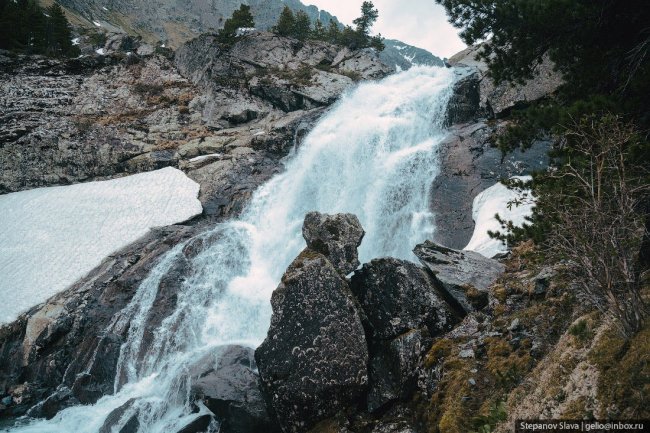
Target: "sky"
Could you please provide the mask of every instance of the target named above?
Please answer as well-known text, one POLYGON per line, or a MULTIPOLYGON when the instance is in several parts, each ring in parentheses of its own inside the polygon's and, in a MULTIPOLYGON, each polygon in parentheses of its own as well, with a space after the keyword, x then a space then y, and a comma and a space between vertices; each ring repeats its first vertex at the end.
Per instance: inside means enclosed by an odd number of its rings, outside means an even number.
MULTIPOLYGON (((445 10, 433 0, 373 0, 374 5, 379 11, 379 17, 373 28, 373 33, 380 33, 385 37, 391 39, 398 39, 408 44, 423 48, 440 57, 449 57, 467 47, 458 36, 458 30, 448 23, 445 10)), ((312 4, 333 14, 344 24, 352 24, 352 20, 360 16, 360 8, 363 0, 302 0, 304 4, 312 4)))

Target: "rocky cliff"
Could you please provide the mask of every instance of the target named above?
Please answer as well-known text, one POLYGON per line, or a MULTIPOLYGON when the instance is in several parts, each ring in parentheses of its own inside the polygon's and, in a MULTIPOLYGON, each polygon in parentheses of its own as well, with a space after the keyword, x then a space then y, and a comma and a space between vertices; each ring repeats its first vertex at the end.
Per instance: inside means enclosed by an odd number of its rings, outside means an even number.
POLYGON ((504 132, 509 122, 508 115, 513 108, 522 107, 536 100, 552 97, 562 82, 560 74, 553 70, 553 66, 548 60, 540 65, 537 77, 523 84, 502 83, 496 87, 487 73, 487 64, 475 58, 478 47, 471 47, 449 58, 449 63, 455 69, 457 76, 454 94, 449 103, 448 113, 449 135, 438 152, 442 169, 434 181, 431 188, 432 210, 436 217, 437 232, 434 237, 437 242, 453 248, 464 248, 470 240, 474 227, 472 219, 472 201, 479 193, 502 179, 514 176, 528 175, 535 171, 546 169, 549 164, 550 141, 536 141, 529 149, 503 154, 496 146, 498 136, 504 132))
POLYGON ((58 185, 112 177, 170 166, 179 167, 202 185, 201 199, 208 214, 223 216, 230 209, 242 206, 235 196, 244 196, 274 172, 278 160, 292 149, 326 107, 357 80, 381 78, 391 71, 369 50, 354 52, 321 42, 299 44, 294 40, 257 32, 227 49, 221 48, 211 35, 197 38, 178 50, 174 59, 159 54, 139 55, 117 50, 106 56, 94 55, 67 61, 38 58, 14 57, 0 53, 0 86, 5 96, 2 101, 0 158, 3 168, 0 178, 0 192, 11 192, 39 186, 58 185), (231 190, 234 182, 240 184, 237 191, 231 190))

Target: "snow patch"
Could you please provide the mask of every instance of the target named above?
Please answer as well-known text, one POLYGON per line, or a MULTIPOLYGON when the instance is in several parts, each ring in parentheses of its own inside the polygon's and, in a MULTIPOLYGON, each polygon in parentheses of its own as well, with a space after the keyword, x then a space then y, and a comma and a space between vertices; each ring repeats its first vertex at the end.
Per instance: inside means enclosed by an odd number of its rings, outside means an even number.
POLYGON ((192 162, 197 162, 202 161, 206 159, 215 157, 219 157, 222 155, 219 153, 212 153, 214 154, 209 154, 197 156, 190 159, 189 161, 192 162))
POLYGON ((93 21, 93 24, 98 27, 101 27, 102 26, 101 23, 97 22, 98 21, 93 21))
POLYGON ((65 289, 84 276, 111 254, 128 245, 147 233, 151 227, 164 226, 188 220, 202 212, 202 207, 198 199, 199 185, 175 168, 165 168, 157 171, 138 174, 118 179, 65 186, 34 189, 0 196, 0 213, 2 220, 0 227, 0 323, 12 321, 21 313, 65 289))
MULTIPOLYGON (((501 183, 497 183, 476 196, 473 202, 473 219, 475 223, 475 227, 472 238, 464 249, 477 252, 487 257, 491 257, 508 251, 507 247, 499 240, 490 238, 488 231, 498 231, 502 228, 495 217, 496 213, 503 219, 513 221, 515 226, 521 227, 525 221, 525 217, 530 216, 535 203, 531 197, 529 189, 521 191, 510 189, 501 183), (508 204, 515 199, 523 201, 520 205, 513 204, 509 210, 508 204)), ((531 180, 531 176, 517 176, 513 178, 525 181, 531 180)))
POLYGON ((75 38, 71 40, 73 46, 74 44, 75 46, 80 44, 80 38, 78 37, 76 38, 75 38))
POLYGON ((106 50, 104 48, 100 48, 95 51, 95 52, 100 55, 104 55, 106 54, 106 50))

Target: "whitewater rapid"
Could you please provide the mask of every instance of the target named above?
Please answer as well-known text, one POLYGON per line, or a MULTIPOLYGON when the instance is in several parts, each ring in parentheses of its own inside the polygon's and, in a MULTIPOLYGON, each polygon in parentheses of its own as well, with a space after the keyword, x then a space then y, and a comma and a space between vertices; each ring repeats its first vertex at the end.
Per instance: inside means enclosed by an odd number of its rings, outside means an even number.
POLYGON ((183 257, 181 244, 166 254, 140 286, 132 301, 113 321, 109 331, 118 333, 128 328, 128 338, 121 349, 113 395, 103 397, 94 405, 67 408, 50 421, 33 421, 9 431, 17 432, 62 433, 97 433, 110 413, 131 399, 136 399, 114 427, 117 432, 134 413, 138 414, 140 433, 174 432, 205 412, 191 413, 189 369, 204 355, 223 345, 239 344, 257 347, 265 337, 271 317, 270 298, 284 271, 305 245, 300 232, 304 217, 309 210, 329 213, 348 212, 356 214, 367 233, 359 250, 361 262, 383 256, 412 259, 411 249, 418 243, 432 237, 435 229, 429 203, 429 188, 438 171, 437 147, 445 136, 444 119, 454 80, 452 69, 417 67, 376 82, 362 84, 347 94, 320 120, 295 153, 287 159, 285 170, 258 189, 239 219, 221 224, 201 235, 209 246, 190 261, 191 273, 179 289, 176 310, 159 325, 151 344, 143 345, 145 319, 155 300, 161 281, 183 257))

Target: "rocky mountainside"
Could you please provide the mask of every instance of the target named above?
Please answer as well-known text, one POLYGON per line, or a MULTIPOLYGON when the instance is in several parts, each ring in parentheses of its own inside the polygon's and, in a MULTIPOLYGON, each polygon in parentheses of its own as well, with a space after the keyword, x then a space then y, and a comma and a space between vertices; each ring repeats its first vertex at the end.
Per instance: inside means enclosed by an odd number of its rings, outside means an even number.
POLYGON ((400 41, 391 39, 384 40, 385 48, 380 54, 382 61, 396 70, 407 70, 413 66, 444 66, 443 60, 423 49, 411 46, 400 41))
MULTIPOLYGON (((60 4, 89 24, 98 23, 110 30, 119 30, 128 33, 142 36, 147 42, 154 43, 160 41, 174 48, 204 32, 213 32, 223 27, 223 23, 241 4, 241 0, 215 0, 208 2, 197 0, 179 2, 175 0, 156 0, 152 1, 136 0, 111 0, 107 1, 91 0, 62 0, 60 4)), ((250 6, 258 28, 266 31, 276 24, 282 10, 286 4, 293 10, 306 12, 314 22, 318 18, 326 25, 332 20, 339 22, 332 15, 313 6, 306 6, 298 0, 254 0, 246 2, 250 6)))
POLYGON ((548 153, 551 141, 537 140, 526 151, 518 150, 504 155, 496 146, 497 138, 509 124, 508 116, 513 108, 524 106, 532 101, 551 97, 562 83, 559 73, 553 70, 553 65, 547 60, 539 66, 540 75, 522 84, 504 83, 496 87, 487 75, 487 64, 474 58, 479 47, 471 47, 453 56, 448 60, 458 77, 448 111, 449 136, 440 148, 439 155, 442 171, 432 183, 432 209, 436 217, 436 223, 439 229, 433 237, 438 243, 454 248, 464 248, 470 240, 474 227, 472 216, 472 201, 477 194, 504 178, 515 176, 528 175, 537 170, 545 169, 549 163, 548 153))
MULTIPOLYGON (((223 27, 223 24, 241 4, 241 0, 214 0, 210 2, 195 0, 180 3, 175 0, 157 0, 153 1, 133 0, 111 0, 107 1, 89 0, 64 0, 60 2, 74 17, 73 22, 82 28, 111 34, 122 33, 141 38, 153 47, 162 44, 168 47, 175 48, 203 33, 215 31, 223 27)), ((312 5, 307 6, 298 0, 252 0, 245 3, 249 4, 258 29, 269 30, 276 24, 283 8, 288 5, 294 12, 303 10, 313 21, 320 20, 326 27, 331 20, 340 25, 336 17, 312 5)), ((395 70, 405 70, 414 65, 442 65, 442 61, 425 50, 394 40, 386 40, 386 48, 382 53, 382 60, 395 70)))
POLYGON ((0 55, 0 87, 5 97, 2 102, 0 158, 4 165, 0 179, 0 192, 12 192, 40 186, 67 184, 174 166, 182 169, 202 185, 201 199, 207 214, 223 215, 238 202, 233 198, 264 180, 274 172, 278 159, 292 149, 326 107, 357 80, 383 77, 391 71, 369 50, 354 52, 321 42, 301 43, 267 33, 257 33, 240 41, 228 50, 221 50, 212 36, 203 36, 182 47, 173 58, 155 54, 138 56, 117 50, 105 56, 93 55, 68 61, 0 55), (236 179, 241 181, 236 193, 228 185, 236 179))

